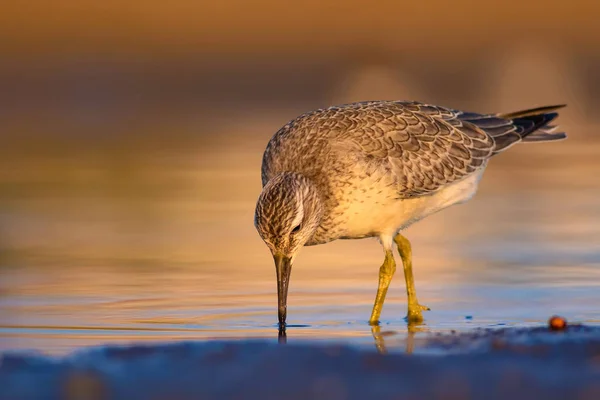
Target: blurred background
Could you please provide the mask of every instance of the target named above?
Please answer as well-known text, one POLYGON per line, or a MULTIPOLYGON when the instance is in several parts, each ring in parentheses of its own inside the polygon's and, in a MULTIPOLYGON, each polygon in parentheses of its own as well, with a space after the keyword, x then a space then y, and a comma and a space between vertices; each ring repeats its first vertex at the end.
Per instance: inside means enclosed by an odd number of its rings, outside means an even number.
MULTIPOLYGON (((254 205, 260 190, 261 155, 272 134, 293 117, 312 109, 360 100, 409 99, 477 112, 501 112, 565 102, 559 122, 570 138, 562 143, 519 146, 493 160, 474 201, 428 218, 406 233, 413 240, 417 284, 422 302, 447 314, 430 314, 433 327, 455 326, 469 307, 481 311, 487 322, 546 318, 545 306, 564 307, 583 321, 597 321, 599 266, 600 114, 600 3, 591 1, 375 1, 180 1, 4 1, 0 8, 0 348, 38 348, 47 351, 134 337, 178 337, 184 332, 194 337, 271 332, 275 310, 275 286, 272 259, 253 228, 254 205), (560 285, 562 301, 552 293, 560 285), (474 305, 484 300, 486 312, 474 305), (499 284, 497 295, 488 287, 499 284)), ((296 263, 290 296, 290 315, 313 327, 302 332, 319 335, 328 320, 358 321, 369 317, 382 252, 375 241, 341 241, 305 250, 296 263)), ((404 314, 403 278, 397 276, 386 313, 390 320, 404 314)))

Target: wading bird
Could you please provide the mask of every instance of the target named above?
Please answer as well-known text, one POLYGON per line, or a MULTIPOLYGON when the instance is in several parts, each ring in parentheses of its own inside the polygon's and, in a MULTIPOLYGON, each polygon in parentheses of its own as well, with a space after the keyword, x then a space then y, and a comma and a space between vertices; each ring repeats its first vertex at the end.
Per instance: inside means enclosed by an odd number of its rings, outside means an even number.
POLYGON ((379 284, 370 320, 371 325, 378 324, 388 287, 396 268, 391 246, 395 243, 403 263, 408 301, 407 321, 422 322, 422 311, 430 309, 418 302, 413 278, 411 243, 399 232, 425 217, 452 205, 465 202, 473 196, 488 162, 492 157, 519 142, 543 142, 566 138, 565 133, 552 133, 556 127, 548 124, 559 115, 555 111, 564 105, 544 107, 504 114, 478 114, 415 102, 393 101, 369 101, 349 104, 311 111, 296 118, 276 132, 267 145, 262 162, 262 191, 258 199, 255 212, 255 227, 273 255, 277 275, 278 317, 280 331, 285 329, 289 280, 293 262, 301 247, 322 244, 338 239, 379 238, 386 254, 379 271, 379 284))

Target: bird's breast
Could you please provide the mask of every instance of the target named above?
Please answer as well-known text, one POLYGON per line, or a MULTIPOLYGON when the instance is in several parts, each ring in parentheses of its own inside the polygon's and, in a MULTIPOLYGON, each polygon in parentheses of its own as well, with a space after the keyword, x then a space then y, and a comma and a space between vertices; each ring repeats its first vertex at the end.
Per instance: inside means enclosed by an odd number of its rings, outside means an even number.
POLYGON ((353 239, 377 236, 384 234, 391 235, 428 216, 452 205, 468 201, 476 192, 483 168, 462 180, 451 184, 430 195, 407 199, 400 198, 397 186, 391 182, 375 178, 372 182, 364 178, 357 182, 340 187, 336 194, 336 204, 324 218, 321 226, 315 235, 313 245, 337 239, 353 239))

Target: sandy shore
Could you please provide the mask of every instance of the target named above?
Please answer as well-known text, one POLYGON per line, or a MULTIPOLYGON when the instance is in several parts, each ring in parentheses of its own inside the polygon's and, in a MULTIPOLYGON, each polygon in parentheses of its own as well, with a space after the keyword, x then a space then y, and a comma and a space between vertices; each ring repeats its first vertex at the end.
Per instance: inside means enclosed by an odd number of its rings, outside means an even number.
POLYGON ((251 399, 422 399, 600 399, 600 327, 570 326, 566 331, 554 332, 544 327, 494 330, 476 330, 468 333, 433 335, 421 339, 428 354, 381 354, 376 351, 345 346, 302 344, 278 344, 259 340, 249 341, 220 341, 87 349, 59 358, 22 354, 3 354, 0 367, 0 399, 251 399))

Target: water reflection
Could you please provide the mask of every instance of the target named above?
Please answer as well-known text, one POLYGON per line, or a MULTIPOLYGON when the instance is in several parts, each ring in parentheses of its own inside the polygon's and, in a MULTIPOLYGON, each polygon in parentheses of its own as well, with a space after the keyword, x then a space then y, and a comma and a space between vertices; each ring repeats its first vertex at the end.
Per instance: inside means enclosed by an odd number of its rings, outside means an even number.
MULTIPOLYGON (((66 158, 39 159, 34 170, 32 160, 15 157, 0 160, 8 170, 19 170, 23 173, 0 176, 0 350, 34 348, 60 354, 78 347, 105 343, 226 338, 268 338, 274 341, 277 303, 275 277, 271 258, 252 226, 254 203, 260 190, 259 165, 265 142, 260 139, 208 152, 199 160, 195 151, 160 149, 140 151, 119 164, 83 153, 66 158)), ((372 331, 367 323, 376 289, 381 246, 372 240, 341 241, 305 249, 295 264, 288 302, 288 333, 280 340, 329 340, 373 347, 373 342, 380 351, 418 351, 418 337, 429 332, 544 323, 551 314, 565 315, 572 322, 598 323, 600 298, 600 206, 597 202, 600 142, 587 141, 584 145, 566 142, 551 146, 523 146, 492 161, 476 197, 467 205, 454 207, 417 224, 405 234, 413 243, 415 280, 421 300, 433 309, 425 315, 427 326, 406 326, 403 320, 406 307, 404 283, 398 276, 392 281, 381 319, 383 325, 372 331)))
POLYGON ((279 328, 278 333, 278 342, 281 344, 286 344, 287 342, 287 334, 285 328, 281 329, 282 328, 279 328))
MULTIPOLYGON (((412 354, 415 349, 415 337, 418 332, 428 332, 430 331, 424 323, 407 322, 406 327, 406 332, 404 354, 412 354)), ((382 354, 388 354, 388 347, 386 344, 386 338, 403 335, 399 332, 390 330, 391 331, 381 331, 381 327, 378 325, 371 328, 372 335, 375 342, 375 346, 378 352, 382 354)))

